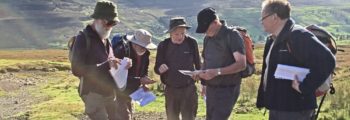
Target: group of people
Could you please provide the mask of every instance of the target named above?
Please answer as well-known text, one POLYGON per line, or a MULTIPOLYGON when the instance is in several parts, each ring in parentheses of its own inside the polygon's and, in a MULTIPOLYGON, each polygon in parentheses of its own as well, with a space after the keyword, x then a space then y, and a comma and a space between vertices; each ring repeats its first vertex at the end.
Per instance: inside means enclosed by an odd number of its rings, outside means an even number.
MULTIPOLYGON (((170 19, 168 33, 170 37, 161 42, 156 46, 152 41, 152 35, 149 31, 142 29, 135 30, 134 34, 122 38, 126 40, 119 43, 122 45, 112 45, 108 39, 113 27, 119 23, 116 3, 108 1, 99 1, 96 5, 92 15, 93 21, 76 37, 76 41, 73 46, 72 73, 80 78, 79 94, 85 105, 85 112, 92 120, 132 120, 132 104, 129 95, 141 87, 147 90, 147 85, 157 82, 148 77, 150 49, 157 49, 154 71, 160 75, 161 81, 165 86, 165 103, 167 120, 195 120, 198 106, 198 96, 195 82, 200 79, 203 86, 202 90, 206 96, 206 120, 227 120, 231 113, 240 93, 240 87, 242 78, 239 72, 246 68, 246 59, 244 42, 238 31, 230 28, 220 20, 215 9, 210 7, 203 9, 198 13, 196 33, 205 34, 202 54, 200 55, 196 39, 187 34, 187 30, 191 28, 186 22, 185 17, 174 17, 170 19), (113 67, 118 68, 123 57, 128 57, 126 68, 119 69, 128 69, 127 83, 125 90, 118 89, 109 71, 113 67), (202 70, 191 76, 181 74, 179 70, 202 70)), ((331 52, 311 33, 295 24, 294 20, 290 17, 291 7, 287 0, 266 0, 262 2, 261 21, 264 30, 270 34, 267 38, 264 53, 261 80, 258 92, 257 103, 258 108, 266 108, 270 110, 269 115, 269 120, 310 120, 314 110, 317 106, 314 92, 324 81, 333 70, 335 66, 335 59, 331 52), (294 80, 283 80, 273 77, 278 64, 285 64, 309 68, 310 72, 302 82, 298 82, 297 76, 294 80)))

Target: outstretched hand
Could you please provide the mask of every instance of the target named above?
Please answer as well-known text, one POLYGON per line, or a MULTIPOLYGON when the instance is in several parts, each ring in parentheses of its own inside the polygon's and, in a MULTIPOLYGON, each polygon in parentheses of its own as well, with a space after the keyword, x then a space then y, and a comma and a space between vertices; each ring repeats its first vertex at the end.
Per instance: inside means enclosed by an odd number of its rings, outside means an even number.
POLYGON ((201 74, 200 72, 199 77, 205 80, 210 80, 217 76, 217 70, 215 69, 206 69, 208 70, 204 70, 201 74))
POLYGON ((155 83, 157 81, 152 80, 147 76, 140 78, 140 81, 142 85, 151 84, 155 83))

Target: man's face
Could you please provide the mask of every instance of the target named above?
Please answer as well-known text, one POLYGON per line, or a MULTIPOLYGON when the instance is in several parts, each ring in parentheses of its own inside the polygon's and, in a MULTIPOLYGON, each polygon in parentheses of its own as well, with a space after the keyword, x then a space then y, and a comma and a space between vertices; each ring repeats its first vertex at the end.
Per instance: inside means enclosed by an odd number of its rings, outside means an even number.
POLYGON ((132 46, 134 50, 135 50, 138 55, 143 55, 146 51, 147 49, 139 45, 132 43, 132 46))
POLYGON ((108 21, 103 19, 99 19, 96 21, 96 25, 95 27, 97 32, 103 40, 104 39, 105 39, 109 37, 112 30, 112 27, 116 25, 116 22, 114 21, 108 21))
POLYGON ((183 27, 179 27, 175 28, 171 33, 170 31, 170 35, 172 43, 176 44, 180 44, 184 41, 187 29, 183 27))
POLYGON ((215 23, 216 25, 215 20, 212 22, 211 22, 206 32, 205 31, 206 36, 213 37, 214 36, 216 32, 215 25, 215 23))
POLYGON ((263 10, 261 13, 261 17, 260 20, 263 27, 263 29, 265 32, 272 33, 274 28, 273 28, 275 24, 274 13, 268 13, 263 10))

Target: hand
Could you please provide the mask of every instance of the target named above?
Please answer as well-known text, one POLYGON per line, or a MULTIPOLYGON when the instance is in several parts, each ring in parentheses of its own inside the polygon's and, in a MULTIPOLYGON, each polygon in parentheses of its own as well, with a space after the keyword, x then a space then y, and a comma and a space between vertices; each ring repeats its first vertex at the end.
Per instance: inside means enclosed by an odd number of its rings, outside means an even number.
POLYGON ((132 59, 128 58, 127 59, 127 64, 125 68, 126 69, 128 69, 132 67, 132 59))
POLYGON ((118 64, 120 64, 120 59, 116 58, 109 58, 108 61, 111 67, 114 67, 116 70, 118 68, 118 64))
POLYGON ((194 74, 191 76, 193 80, 198 81, 200 79, 199 74, 194 74))
POLYGON ((162 64, 159 68, 160 75, 161 74, 165 73, 168 69, 169 69, 167 65, 166 64, 162 64))
POLYGON ((152 80, 147 76, 140 78, 140 81, 142 85, 151 84, 155 83, 157 81, 152 80))
POLYGON ((145 90, 143 91, 149 91, 149 88, 145 85, 140 86, 145 90))
POLYGON ((292 88, 299 92, 300 93, 302 93, 299 88, 300 82, 299 84, 298 78, 299 77, 295 76, 295 80, 292 81, 292 88))
POLYGON ((217 76, 218 70, 216 69, 207 69, 209 70, 203 70, 205 71, 201 73, 200 72, 199 77, 205 80, 210 80, 217 76))
POLYGON ((200 92, 201 96, 206 96, 206 86, 202 85, 202 90, 200 92))

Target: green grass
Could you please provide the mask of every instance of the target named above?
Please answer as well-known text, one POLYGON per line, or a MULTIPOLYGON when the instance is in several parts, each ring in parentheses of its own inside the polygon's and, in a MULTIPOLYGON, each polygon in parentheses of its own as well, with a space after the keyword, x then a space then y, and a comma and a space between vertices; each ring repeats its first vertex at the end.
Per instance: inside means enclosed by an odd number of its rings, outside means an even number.
POLYGON ((41 70, 50 69, 65 70, 69 70, 70 68, 70 64, 66 62, 56 62, 45 60, 34 60, 30 59, 20 60, 2 59, 0 59, 0 70, 14 71, 25 70, 41 70))
POLYGON ((38 104, 33 106, 31 112, 30 119, 41 119, 60 120, 64 119, 69 120, 76 119, 76 116, 81 115, 83 112, 84 107, 82 102, 78 94, 76 87, 78 84, 78 79, 72 76, 65 72, 56 72, 55 74, 49 75, 49 83, 45 85, 44 84, 40 87, 40 91, 38 92, 33 93, 34 95, 39 96, 46 96, 50 99, 49 100, 38 104))
POLYGON ((5 95, 6 93, 6 92, 0 89, 0 97, 5 95))
MULTIPOLYGON (((79 82, 77 78, 67 71, 57 71, 55 72, 40 72, 36 74, 41 79, 47 81, 31 89, 30 88, 31 94, 39 98, 46 98, 42 102, 32 105, 30 111, 23 113, 16 114, 15 116, 24 116, 28 115, 30 119, 65 119, 70 120, 82 115, 84 110, 84 106, 83 103, 78 95, 77 88, 79 82)), ((337 74, 334 81, 334 85, 336 88, 336 94, 327 96, 325 103, 319 116, 320 120, 336 119, 343 120, 350 119, 350 93, 348 90, 350 75, 350 69, 349 64, 347 64, 347 53, 343 53, 339 54, 343 60, 339 63, 343 65, 338 67, 336 72, 337 74)), ((264 110, 258 110, 255 106, 256 97, 260 76, 260 74, 257 74, 243 80, 241 88, 241 94, 234 108, 230 118, 232 120, 267 120, 268 116, 268 111, 264 116, 264 110)), ((150 86, 151 90, 157 95, 156 101, 151 103, 147 106, 141 107, 135 103, 135 110, 145 112, 165 112, 164 101, 164 97, 161 92, 157 91, 159 82, 159 76, 154 73, 153 70, 155 55, 155 50, 151 54, 151 62, 149 69, 149 76, 158 81, 158 83, 150 86)), ((44 60, 26 59, 22 60, 16 59, 0 59, 0 68, 5 68, 9 65, 14 66, 22 66, 18 63, 29 66, 46 67, 60 65, 70 65, 66 62, 52 62, 48 60, 44 60)), ((261 59, 263 48, 258 46, 254 51, 257 59, 257 73, 261 72, 261 59)), ((205 103, 200 95, 199 98, 198 117, 205 117, 205 103)), ((24 78, 32 77, 27 74, 21 74, 17 77, 24 78)), ((0 96, 10 94, 0 90, 0 96)), ((17 67, 21 69, 25 67, 17 67)))
POLYGON ((340 41, 336 41, 337 45, 350 45, 350 40, 342 40, 340 41))

